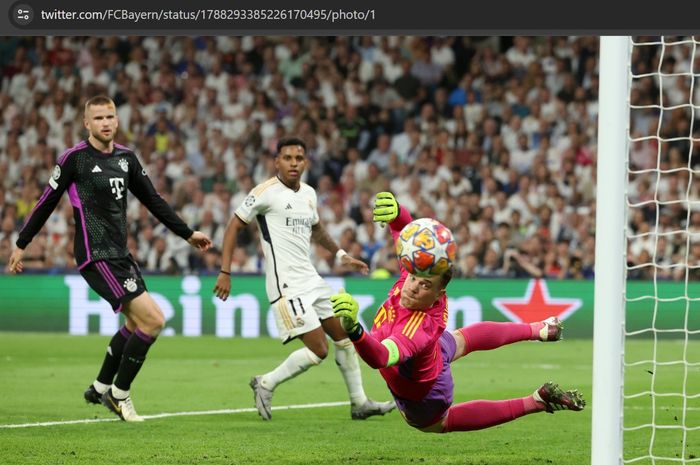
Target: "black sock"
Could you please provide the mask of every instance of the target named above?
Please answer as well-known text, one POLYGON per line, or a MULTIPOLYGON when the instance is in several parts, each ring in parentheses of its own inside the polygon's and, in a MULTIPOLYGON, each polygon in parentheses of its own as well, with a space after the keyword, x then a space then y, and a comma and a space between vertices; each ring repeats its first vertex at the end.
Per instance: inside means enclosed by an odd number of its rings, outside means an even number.
POLYGON ((127 341, 133 334, 123 325, 114 335, 108 346, 104 361, 97 377, 97 381, 106 385, 111 385, 118 370, 120 365, 124 348, 127 341))
POLYGON ((114 382, 114 386, 121 390, 128 391, 134 379, 138 373, 146 357, 148 351, 156 338, 142 332, 137 328, 128 340, 124 348, 121 362, 114 382))

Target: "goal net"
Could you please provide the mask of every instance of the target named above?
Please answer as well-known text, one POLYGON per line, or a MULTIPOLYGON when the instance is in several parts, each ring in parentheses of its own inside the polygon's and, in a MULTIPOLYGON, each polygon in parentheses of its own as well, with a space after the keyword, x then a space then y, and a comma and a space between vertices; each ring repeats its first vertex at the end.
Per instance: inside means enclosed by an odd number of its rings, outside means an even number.
POLYGON ((622 213, 621 229, 603 231, 597 237, 596 264, 596 322, 594 326, 594 395, 592 463, 596 465, 624 463, 649 464, 700 463, 700 50, 698 37, 629 37, 601 39, 601 120, 599 124, 599 200, 626 199, 619 212, 599 201, 598 224, 609 214, 622 213), (623 179, 615 179, 618 155, 623 145, 624 165, 620 167, 623 179), (616 243, 620 230, 626 231, 619 251, 602 243, 608 241, 616 243), (620 195, 608 196, 616 180, 625 186, 620 195), (621 336, 608 327, 611 323, 622 330, 621 336), (617 431, 607 430, 605 424, 612 424, 617 431), (626 106, 623 110, 614 108, 621 102, 626 106), (603 174, 610 166, 613 175, 603 174), (601 428, 606 437, 597 434, 601 428), (617 47, 615 54, 608 47, 617 47))
POLYGON ((629 82, 629 123, 627 160, 626 225, 626 283, 624 336, 623 443, 622 463, 700 463, 700 53, 698 40, 692 37, 631 37, 630 41, 629 82))

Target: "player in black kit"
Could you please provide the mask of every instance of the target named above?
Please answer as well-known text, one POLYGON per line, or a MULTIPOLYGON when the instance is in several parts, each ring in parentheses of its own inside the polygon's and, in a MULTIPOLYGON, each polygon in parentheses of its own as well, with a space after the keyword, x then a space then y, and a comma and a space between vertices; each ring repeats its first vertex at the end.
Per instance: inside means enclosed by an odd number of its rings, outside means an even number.
POLYGON ((190 229, 156 191, 133 151, 114 142, 118 123, 115 103, 108 96, 95 96, 85 103, 84 123, 89 135, 88 139, 69 149, 60 156, 46 188, 21 229, 8 265, 9 271, 15 273, 23 271, 22 257, 26 247, 43 226, 66 190, 73 208, 75 224, 74 252, 79 271, 91 288, 111 304, 114 311, 122 313, 126 319, 125 325, 112 337, 102 366, 97 378, 84 393, 86 401, 97 404, 101 403, 125 421, 144 421, 134 410, 129 391, 131 384, 145 360, 146 354, 165 324, 163 312, 148 293, 139 268, 127 248, 127 190, 131 191, 162 223, 193 246, 205 252, 212 244, 205 234, 190 229))

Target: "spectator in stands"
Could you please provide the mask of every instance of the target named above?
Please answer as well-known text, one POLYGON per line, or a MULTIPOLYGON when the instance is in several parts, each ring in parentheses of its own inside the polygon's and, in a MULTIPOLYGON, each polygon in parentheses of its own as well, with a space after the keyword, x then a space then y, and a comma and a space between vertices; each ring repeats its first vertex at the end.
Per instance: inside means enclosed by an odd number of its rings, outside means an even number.
MULTIPOLYGON (((431 153, 455 185, 450 194, 457 200, 466 191, 488 193, 490 210, 457 201, 448 221, 479 220, 484 213, 498 220, 510 217, 498 191, 513 197, 520 181, 514 171, 530 179, 531 218, 520 218, 525 236, 545 227, 539 218, 543 202, 552 210, 549 227, 551 238, 579 236, 569 210, 591 206, 595 199, 595 146, 598 87, 596 37, 528 38, 320 37, 258 37, 200 37, 200 48, 186 37, 65 37, 45 42, 41 37, 22 39, 22 46, 0 58, 0 192, 0 209, 18 225, 40 192, 27 185, 48 177, 60 150, 82 138, 77 109, 87 96, 105 92, 121 102, 119 142, 137 147, 155 187, 185 215, 196 217, 201 190, 208 195, 219 182, 238 206, 252 186, 275 174, 270 150, 283 135, 295 132, 309 140, 308 158, 312 163, 305 180, 322 195, 341 190, 343 172, 354 171, 355 189, 389 190, 365 179, 376 170, 399 196, 408 190, 410 176, 416 176, 421 187, 431 183, 421 152, 431 153), (182 175, 193 176, 195 188, 182 191, 182 175), (390 156, 374 154, 388 136, 390 156)), ((669 120, 662 125, 652 108, 632 112, 630 166, 635 169, 655 169, 658 151, 665 170, 683 168, 693 158, 687 140, 692 120, 681 110, 668 113, 669 120), (648 138, 661 126, 662 137, 678 139, 656 148, 648 138)), ((660 89, 651 77, 637 79, 630 95, 633 105, 648 105, 658 100, 660 89)), ((684 194, 687 180, 682 169, 662 176, 659 195, 670 200, 684 194)), ((658 67, 658 47, 649 47, 649 53, 633 55, 632 70, 641 75, 658 67)), ((661 65, 671 71, 687 64, 689 47, 679 47, 679 54, 661 65)), ((673 79, 663 90, 668 101, 678 101, 688 90, 673 79)), ((682 227, 683 213, 671 206, 663 227, 682 227)), ((356 198, 344 193, 344 208, 361 222, 356 198)), ((648 176, 640 176, 641 196, 648 196, 656 181, 648 176)), ((144 262, 154 245, 139 243, 139 262, 144 262)), ((241 240, 255 257, 254 231, 241 240)), ((46 261, 61 263, 51 239, 46 261)), ((177 264, 180 272, 188 269, 196 254, 177 264)), ((584 271, 592 267, 591 258, 581 255, 584 271)), ((138 208, 128 213, 130 222, 138 220, 138 208)), ((696 188, 691 182, 691 197, 700 198, 696 188)), ((427 188, 426 195, 437 189, 439 182, 427 188)), ((217 217, 228 209, 212 209, 217 217)), ((653 223, 650 213, 642 222, 653 223)))
POLYGON ((367 163, 376 165, 381 173, 387 173, 388 171, 390 160, 392 153, 390 149, 391 139, 388 134, 381 134, 378 138, 377 145, 370 153, 367 159, 367 163))
POLYGON ((538 238, 532 237, 522 241, 519 249, 514 248, 508 249, 504 252, 503 257, 504 264, 503 270, 506 275, 517 278, 530 277, 541 278, 543 273, 541 265, 542 259, 540 255, 540 244, 538 238))

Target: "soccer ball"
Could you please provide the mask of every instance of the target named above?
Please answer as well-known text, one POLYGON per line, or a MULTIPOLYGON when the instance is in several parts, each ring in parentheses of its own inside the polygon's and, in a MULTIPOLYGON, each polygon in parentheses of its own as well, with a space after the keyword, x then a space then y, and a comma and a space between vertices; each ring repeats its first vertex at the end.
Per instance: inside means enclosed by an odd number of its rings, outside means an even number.
POLYGON ((400 233, 396 245, 396 252, 399 261, 406 271, 420 277, 428 277, 440 275, 451 268, 456 256, 456 245, 451 231, 440 222, 430 218, 421 218, 413 221, 405 226, 400 233))

